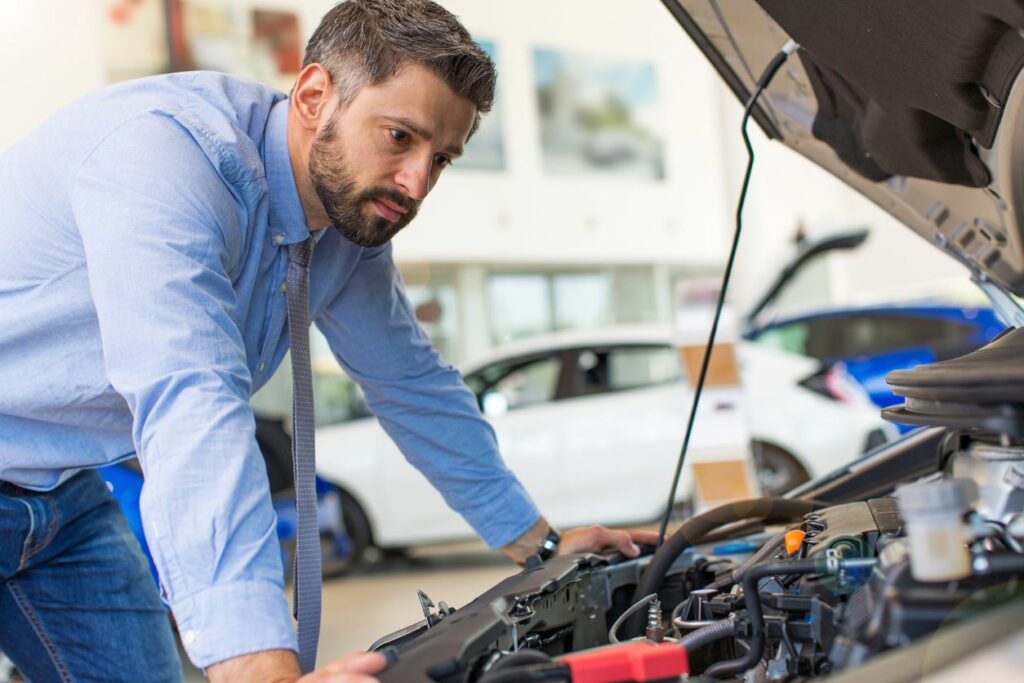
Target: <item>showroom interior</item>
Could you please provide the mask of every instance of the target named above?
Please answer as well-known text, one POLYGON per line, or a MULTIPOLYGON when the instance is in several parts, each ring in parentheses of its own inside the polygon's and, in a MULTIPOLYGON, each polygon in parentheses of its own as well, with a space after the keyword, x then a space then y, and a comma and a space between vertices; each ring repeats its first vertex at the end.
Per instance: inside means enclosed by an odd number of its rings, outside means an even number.
MULTIPOLYGON (((662 1, 654 0, 436 0, 460 20, 493 60, 498 74, 496 102, 460 158, 447 169, 411 226, 393 239, 394 258, 419 325, 446 361, 462 371, 511 468, 560 529, 595 523, 657 530, 686 430, 692 395, 733 235, 747 155, 739 130, 744 107, 662 1)), ((780 493, 906 435, 910 428, 882 419, 879 412, 896 401, 870 357, 890 372, 926 362, 891 324, 892 316, 919 316, 914 331, 928 329, 929 344, 966 353, 989 342, 1007 326, 971 281, 968 269, 909 230, 886 209, 749 124, 756 160, 743 211, 743 231, 717 335, 728 365, 710 371, 690 444, 696 460, 684 469, 671 526, 715 505, 762 492, 780 493), (813 245, 853 234, 856 239, 809 260, 769 303, 762 301, 789 265, 813 245), (711 468, 725 451, 739 458, 737 471, 711 468), (823 319, 838 326, 817 342, 810 340, 823 319), (743 482, 716 487, 714 478, 727 470, 743 482)), ((422 597, 457 609, 521 569, 483 544, 392 444, 315 326, 311 346, 321 513, 342 521, 326 534, 319 664, 366 649, 381 637, 432 616, 422 597)), ((0 3, 0 63, 8 96, 0 104, 0 156, 62 107, 105 86, 173 71, 213 69, 289 91, 298 75, 304 44, 334 0, 21 0, 0 3)), ((269 448, 289 449, 293 389, 288 359, 250 401, 269 448)), ((284 565, 291 563, 294 512, 287 494, 275 494, 284 565)), ((107 486, 141 486, 141 474, 120 473, 107 486)), ((204 680, 203 673, 182 656, 186 681, 204 680)), ((0 667, 0 681, 22 679, 0 667)), ((783 66, 776 80, 798 79, 783 66)))

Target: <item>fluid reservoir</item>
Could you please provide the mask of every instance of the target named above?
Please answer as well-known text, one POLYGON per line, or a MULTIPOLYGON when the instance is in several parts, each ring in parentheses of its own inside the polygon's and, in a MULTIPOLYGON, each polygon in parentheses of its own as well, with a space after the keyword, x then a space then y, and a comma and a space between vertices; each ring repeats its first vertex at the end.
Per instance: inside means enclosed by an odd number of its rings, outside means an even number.
POLYGON ((916 580, 924 582, 939 582, 965 578, 971 574, 970 556, 966 545, 967 535, 963 519, 967 498, 964 482, 954 479, 912 484, 896 489, 900 512, 905 525, 910 547, 911 573, 916 580))

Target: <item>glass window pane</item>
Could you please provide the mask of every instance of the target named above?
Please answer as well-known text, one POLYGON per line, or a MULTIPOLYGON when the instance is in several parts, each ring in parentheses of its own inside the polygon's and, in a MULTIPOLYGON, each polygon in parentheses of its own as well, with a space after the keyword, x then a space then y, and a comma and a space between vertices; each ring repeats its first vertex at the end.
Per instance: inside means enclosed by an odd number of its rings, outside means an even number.
POLYGON ((631 389, 680 381, 682 377, 680 360, 678 352, 674 347, 662 346, 664 347, 626 347, 613 349, 609 354, 608 367, 608 383, 611 390, 631 389))
POLYGON ((568 273, 555 275, 553 279, 555 306, 555 329, 560 330, 590 328, 608 324, 613 321, 612 281, 607 273, 568 273))
POLYGON ((939 348, 946 344, 960 345, 972 330, 970 325, 955 321, 924 317, 891 315, 863 315, 848 317, 845 322, 845 335, 847 345, 844 355, 852 357, 867 356, 918 347, 939 348))
POLYGON ((643 323, 657 320, 658 314, 656 304, 655 284, 650 267, 640 269, 620 269, 616 271, 614 279, 614 315, 616 323, 643 323))
POLYGON ((547 277, 541 274, 493 274, 487 280, 487 303, 491 334, 494 341, 499 343, 515 339, 543 333, 551 330, 551 304, 550 285, 547 277))
POLYGON ((756 341, 767 346, 789 352, 804 355, 807 351, 808 326, 803 323, 794 323, 766 330, 757 337, 756 341))
POLYGON ((489 401, 488 397, 493 394, 500 395, 507 410, 553 401, 556 394, 561 367, 561 360, 557 357, 546 357, 525 363, 512 363, 493 365, 468 378, 467 382, 483 406, 489 401))

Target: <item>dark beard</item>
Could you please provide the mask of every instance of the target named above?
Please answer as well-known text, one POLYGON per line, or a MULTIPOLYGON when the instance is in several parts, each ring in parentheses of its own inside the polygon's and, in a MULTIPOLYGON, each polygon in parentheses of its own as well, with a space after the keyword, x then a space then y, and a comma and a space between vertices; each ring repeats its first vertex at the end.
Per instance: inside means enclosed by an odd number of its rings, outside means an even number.
POLYGON ((327 145, 336 139, 337 135, 333 118, 317 136, 311 147, 309 165, 309 175, 314 188, 332 225, 348 240, 361 247, 372 248, 384 245, 414 218, 418 209, 418 203, 409 199, 396 190, 385 187, 373 187, 359 192, 341 154, 331 154, 327 145), (361 209, 373 198, 382 199, 408 210, 395 221, 391 221, 379 215, 371 219, 365 218, 361 209))

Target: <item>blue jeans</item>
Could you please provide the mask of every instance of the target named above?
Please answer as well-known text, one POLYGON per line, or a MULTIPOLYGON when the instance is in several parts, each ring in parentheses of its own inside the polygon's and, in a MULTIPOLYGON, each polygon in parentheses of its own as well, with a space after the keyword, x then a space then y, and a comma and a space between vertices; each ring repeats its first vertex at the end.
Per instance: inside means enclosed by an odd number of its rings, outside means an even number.
POLYGON ((182 681, 181 664, 171 630, 168 614, 160 599, 146 561, 124 517, 98 473, 85 470, 50 492, 34 492, 0 482, 0 648, 31 683, 94 681, 157 682, 182 681))

